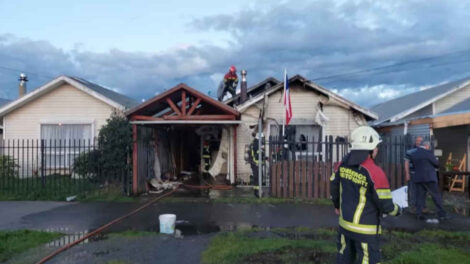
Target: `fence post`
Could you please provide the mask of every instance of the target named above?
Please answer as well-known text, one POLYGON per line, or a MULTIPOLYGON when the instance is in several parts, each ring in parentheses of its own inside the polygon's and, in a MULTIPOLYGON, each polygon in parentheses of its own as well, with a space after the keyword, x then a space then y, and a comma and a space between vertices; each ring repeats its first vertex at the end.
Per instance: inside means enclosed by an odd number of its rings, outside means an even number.
POLYGON ((45 176, 45 140, 43 139, 41 139, 41 150, 40 148, 41 154, 41 175, 42 187, 45 188, 46 181, 45 176))

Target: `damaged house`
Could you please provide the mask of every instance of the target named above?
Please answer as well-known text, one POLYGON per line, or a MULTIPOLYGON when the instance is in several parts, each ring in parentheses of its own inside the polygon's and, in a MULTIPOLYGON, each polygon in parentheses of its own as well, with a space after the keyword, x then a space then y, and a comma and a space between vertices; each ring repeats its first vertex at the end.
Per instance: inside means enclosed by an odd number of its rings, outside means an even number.
MULTIPOLYGON (((133 151, 133 184, 135 193, 148 190, 151 179, 168 180, 202 179, 209 175, 219 179, 218 183, 249 185, 252 172, 246 157, 249 146, 253 140, 252 134, 255 130, 261 115, 265 138, 280 136, 283 119, 285 114, 282 99, 284 84, 274 78, 269 78, 248 88, 245 71, 242 77, 241 92, 224 102, 220 102, 184 84, 180 84, 131 109, 126 113, 133 127, 134 144, 133 151)), ((320 140, 330 136, 346 138, 353 129, 377 118, 375 114, 310 81, 299 75, 289 79, 293 112, 293 118, 286 129, 290 136, 299 139, 303 137, 310 139, 320 140)))
MULTIPOLYGON (((352 130, 361 125, 366 125, 368 121, 376 120, 378 115, 314 83, 299 75, 296 75, 288 80, 292 106, 293 117, 285 131, 290 139, 298 141, 303 139, 319 141, 329 136, 346 138, 352 130)), ((250 179, 252 172, 249 164, 245 160, 245 154, 250 144, 253 140, 252 132, 256 131, 256 127, 261 116, 262 120, 262 129, 265 139, 280 137, 282 133, 282 126, 285 115, 283 103, 283 91, 284 83, 273 78, 269 78, 247 89, 243 81, 247 77, 242 75, 242 84, 241 93, 234 98, 225 102, 234 106, 241 115, 241 122, 237 128, 236 163, 237 171, 236 179, 238 184, 251 184, 250 179)), ((309 149, 313 156, 318 150, 309 149)), ((269 153, 268 147, 266 153, 269 153)))
POLYGON ((180 84, 150 99, 127 112, 127 116, 131 121, 133 129, 134 144, 133 149, 133 193, 145 191, 149 188, 148 182, 152 179, 163 180, 175 180, 180 181, 192 179, 200 179, 197 183, 201 183, 203 176, 220 176, 222 183, 234 183, 236 172, 235 148, 237 139, 236 132, 236 127, 239 123, 240 112, 184 84, 180 84))

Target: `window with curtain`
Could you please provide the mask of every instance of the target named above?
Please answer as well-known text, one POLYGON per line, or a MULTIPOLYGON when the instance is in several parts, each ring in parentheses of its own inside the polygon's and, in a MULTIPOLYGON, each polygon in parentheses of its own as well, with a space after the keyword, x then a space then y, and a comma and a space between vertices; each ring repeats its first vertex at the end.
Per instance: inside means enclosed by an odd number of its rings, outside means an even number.
POLYGON ((83 151, 88 151, 93 147, 92 130, 92 124, 41 124, 41 139, 43 140, 44 154, 44 160, 46 168, 68 168, 72 165, 75 158, 83 151))

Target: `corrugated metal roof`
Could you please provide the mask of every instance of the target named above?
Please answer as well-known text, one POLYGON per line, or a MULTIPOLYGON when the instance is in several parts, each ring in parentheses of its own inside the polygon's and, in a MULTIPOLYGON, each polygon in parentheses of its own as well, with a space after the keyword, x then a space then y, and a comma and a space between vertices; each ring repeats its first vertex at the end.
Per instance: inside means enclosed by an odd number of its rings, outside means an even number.
POLYGON ((470 82, 470 78, 463 79, 436 86, 422 91, 417 92, 393 99, 375 106, 371 107, 371 110, 379 115, 379 119, 373 123, 378 124, 388 120, 397 115, 415 107, 421 104, 428 102, 432 103, 433 99, 437 99, 439 96, 451 91, 462 85, 466 82, 470 82))
POLYGON ((128 109, 129 109, 139 104, 137 100, 103 87, 99 85, 78 77, 67 76, 70 78, 78 82, 92 90, 102 95, 119 104, 120 104, 128 109))

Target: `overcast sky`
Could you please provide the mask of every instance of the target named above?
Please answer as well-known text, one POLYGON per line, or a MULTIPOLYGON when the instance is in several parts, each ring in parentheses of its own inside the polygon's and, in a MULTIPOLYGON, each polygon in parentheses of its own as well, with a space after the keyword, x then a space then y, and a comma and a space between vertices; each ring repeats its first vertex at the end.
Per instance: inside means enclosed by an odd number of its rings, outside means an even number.
POLYGON ((170 1, 119 0, 101 1, 92 0, 70 1, 0 0, 0 97, 14 99, 18 96, 17 81, 20 70, 29 74, 28 90, 32 90, 59 75, 71 75, 84 78, 138 99, 146 99, 181 82, 207 93, 214 95, 218 83, 231 64, 247 69, 249 86, 270 76, 281 79, 284 67, 290 75, 299 74, 360 104, 367 106, 434 85, 470 76, 470 0, 397 0, 393 1, 353 0, 232 1, 203 0, 193 1, 174 0, 170 1))

